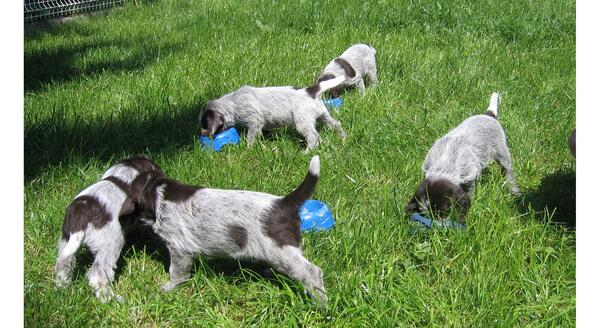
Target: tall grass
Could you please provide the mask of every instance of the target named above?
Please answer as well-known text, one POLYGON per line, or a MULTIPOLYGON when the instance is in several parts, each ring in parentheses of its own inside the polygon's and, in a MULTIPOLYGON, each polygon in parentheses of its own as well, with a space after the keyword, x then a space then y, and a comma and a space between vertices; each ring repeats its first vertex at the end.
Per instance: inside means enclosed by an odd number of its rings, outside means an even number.
POLYGON ((574 222, 574 161, 565 142, 575 123, 575 1, 319 1, 173 1, 132 3, 99 16, 78 18, 54 28, 29 30, 25 38, 25 318, 26 326, 341 326, 477 326, 575 326, 575 231, 556 222, 574 222), (169 278, 156 247, 139 243, 127 247, 120 262, 114 290, 126 300, 101 305, 90 292, 85 274, 90 262, 89 254, 80 254, 74 285, 59 291, 52 285, 56 246, 66 206, 78 192, 95 181, 116 160, 142 152, 156 160, 176 180, 212 187, 254 190, 282 195, 293 189, 303 178, 311 154, 302 154, 303 140, 291 129, 281 129, 249 148, 243 143, 219 153, 200 152, 197 142, 197 116, 202 103, 245 85, 309 85, 326 63, 354 43, 367 42, 376 47, 380 82, 363 97, 347 92, 337 117, 349 136, 343 143, 333 131, 320 128, 322 143, 316 152, 321 156, 322 174, 315 197, 329 203, 337 222, 333 231, 303 235, 305 256, 323 269, 330 301, 326 310, 314 306, 298 283, 280 275, 265 279, 251 264, 228 261, 197 261, 193 279, 171 293, 162 293, 158 286, 169 278), (433 141, 471 115, 484 111, 492 91, 503 95, 499 118, 506 132, 522 197, 510 196, 499 166, 491 165, 479 180, 466 231, 414 231, 402 210, 421 179, 420 165, 433 141))

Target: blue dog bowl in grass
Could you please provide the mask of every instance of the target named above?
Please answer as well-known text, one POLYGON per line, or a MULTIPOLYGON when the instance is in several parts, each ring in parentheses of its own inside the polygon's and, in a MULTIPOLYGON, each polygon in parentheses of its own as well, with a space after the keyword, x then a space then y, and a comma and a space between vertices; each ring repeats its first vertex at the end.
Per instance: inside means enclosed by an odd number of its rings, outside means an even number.
POLYGON ((328 107, 333 109, 338 110, 341 105, 342 105, 343 101, 341 97, 337 97, 339 98, 335 98, 323 100, 324 104, 328 107))
POLYGON ((417 213, 413 213, 411 216, 411 220, 419 223, 428 228, 448 228, 465 229, 466 227, 465 225, 448 219, 440 221, 438 220, 434 220, 424 217, 417 213))
POLYGON ((239 134, 235 128, 231 128, 215 135, 213 140, 206 136, 200 136, 199 139, 202 149, 206 150, 219 151, 226 145, 231 144, 235 145, 235 144, 239 143, 239 134))
POLYGON ((300 208, 299 213, 301 221, 301 231, 320 231, 327 230, 333 227, 334 223, 334 220, 330 210, 329 209, 326 204, 318 200, 306 200, 300 208))

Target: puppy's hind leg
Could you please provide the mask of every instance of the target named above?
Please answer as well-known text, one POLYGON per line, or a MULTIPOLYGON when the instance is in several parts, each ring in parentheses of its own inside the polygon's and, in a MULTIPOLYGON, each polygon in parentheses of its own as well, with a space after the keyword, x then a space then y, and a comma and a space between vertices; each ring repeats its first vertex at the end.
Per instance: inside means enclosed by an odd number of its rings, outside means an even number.
POLYGON ((163 285, 162 288, 163 291, 170 291, 178 285, 184 282, 189 279, 191 274, 190 271, 193 260, 193 256, 175 250, 169 249, 170 257, 170 266, 169 271, 170 277, 170 281, 163 285))
POLYGON ((271 264, 279 271, 294 279, 299 280, 304 286, 313 298, 315 298, 319 303, 324 304, 327 302, 327 297, 323 281, 323 273, 321 269, 307 260, 302 254, 300 249, 292 246, 284 246, 279 252, 275 252, 272 260, 270 260, 271 264))
POLYGON ((306 152, 317 147, 319 143, 319 134, 316 130, 314 125, 316 123, 313 119, 312 121, 308 120, 295 120, 295 126, 298 133, 302 135, 305 139, 307 146, 306 152))
POLYGON ((251 146, 254 142, 258 134, 262 132, 263 125, 258 123, 254 124, 249 124, 248 126, 248 130, 246 140, 248 146, 251 146))
POLYGON ((520 189, 518 188, 512 166, 510 153, 507 146, 505 141, 496 147, 496 153, 494 159, 502 166, 506 179, 510 186, 512 193, 516 195, 520 194, 520 189))
POLYGON ((359 93, 359 94, 364 95, 366 91, 364 79, 361 78, 358 82, 357 81, 356 87, 359 93))
POLYGON ((378 80, 377 69, 375 65, 367 65, 367 73, 366 73, 369 79, 369 83, 370 85, 374 85, 378 83, 378 80))
POLYGON ((341 123, 332 117, 328 111, 326 111, 319 117, 319 121, 329 128, 334 129, 337 131, 341 139, 344 140, 346 135, 344 131, 341 126, 341 123))
POLYGON ((114 279, 114 273, 124 242, 124 238, 120 230, 110 234, 112 238, 108 238, 102 241, 102 243, 90 245, 91 250, 96 254, 94 262, 88 274, 90 288, 91 286, 97 298, 103 303, 115 298, 119 301, 122 301, 122 297, 114 293, 111 287, 111 285, 114 279))
POLYGON ((58 244, 58 257, 55 269, 56 274, 55 279, 56 287, 63 287, 70 284, 75 263, 75 253, 81 244, 83 237, 83 231, 71 235, 69 241, 61 238, 58 244))

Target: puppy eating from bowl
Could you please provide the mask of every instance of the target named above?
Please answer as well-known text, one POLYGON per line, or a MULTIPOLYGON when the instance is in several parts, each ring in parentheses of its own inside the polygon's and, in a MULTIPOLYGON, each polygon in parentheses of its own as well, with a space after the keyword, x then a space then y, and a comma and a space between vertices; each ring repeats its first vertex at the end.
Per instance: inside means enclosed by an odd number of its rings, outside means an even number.
POLYGON ((339 85, 331 89, 329 92, 333 98, 338 98, 341 92, 346 89, 355 87, 360 94, 364 94, 366 89, 365 84, 365 77, 369 77, 369 82, 372 86, 378 82, 376 62, 375 56, 376 52, 374 48, 368 44, 357 44, 350 47, 339 56, 330 62, 316 79, 317 83, 325 79, 336 77, 344 77, 344 81, 339 85))
POLYGON ((305 139, 308 150, 318 147, 320 137, 315 127, 317 120, 328 127, 336 130, 341 138, 345 139, 345 134, 339 122, 332 117, 321 99, 322 93, 338 85, 344 81, 344 77, 331 77, 320 81, 307 88, 281 87, 257 87, 245 86, 220 98, 208 102, 202 109, 199 117, 201 129, 201 135, 212 138, 218 133, 233 127, 247 129, 246 141, 248 145, 252 145, 256 137, 263 129, 269 131, 273 129, 289 126, 294 126, 298 133, 305 139))
POLYGON ((223 257, 261 262, 265 262, 291 278, 299 280, 316 300, 325 303, 326 297, 321 269, 307 260, 302 254, 299 209, 302 203, 313 194, 319 177, 320 167, 319 157, 315 156, 311 159, 308 172, 303 181, 294 191, 283 197, 259 192, 215 189, 183 184, 168 178, 157 172, 148 172, 137 177, 131 185, 130 196, 123 207, 124 213, 138 213, 164 241, 170 253, 170 281, 163 285, 163 290, 168 291, 190 278, 190 271, 194 257, 199 256, 216 258, 223 257))
POLYGON ((497 119, 500 97, 498 93, 493 93, 487 111, 482 114, 473 116, 467 119, 440 139, 436 140, 427 155, 422 167, 425 177, 406 207, 406 211, 410 213, 417 211, 431 216, 446 217, 452 209, 459 215, 459 221, 464 222, 464 218, 470 206, 476 183, 482 171, 491 161, 495 160, 502 166, 507 181, 513 194, 520 194, 519 188, 516 183, 511 162, 511 158, 504 131, 497 119))

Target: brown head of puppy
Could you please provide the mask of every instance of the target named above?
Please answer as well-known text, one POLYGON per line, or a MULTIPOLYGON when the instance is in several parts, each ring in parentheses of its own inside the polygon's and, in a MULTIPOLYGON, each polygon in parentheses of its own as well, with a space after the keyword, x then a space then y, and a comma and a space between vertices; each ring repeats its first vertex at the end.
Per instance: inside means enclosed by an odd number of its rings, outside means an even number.
POLYGON ((201 135, 206 136, 213 138, 215 134, 219 133, 223 130, 225 121, 224 120, 224 116, 212 107, 209 102, 202 110, 200 115, 201 135))
POLYGON ((445 179, 437 179, 435 180, 425 179, 419 186, 411 199, 405 209, 409 213, 417 212, 430 214, 431 218, 436 217, 446 217, 450 214, 453 207, 459 215, 460 221, 464 221, 464 218, 471 204, 470 198, 464 190, 459 186, 445 179))
POLYGON ((155 190, 156 186, 163 182, 166 178, 162 171, 148 171, 138 176, 133 180, 129 189, 128 196, 121 208, 120 215, 133 215, 140 218, 144 223, 153 223, 156 218, 156 195, 155 190))

